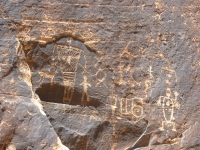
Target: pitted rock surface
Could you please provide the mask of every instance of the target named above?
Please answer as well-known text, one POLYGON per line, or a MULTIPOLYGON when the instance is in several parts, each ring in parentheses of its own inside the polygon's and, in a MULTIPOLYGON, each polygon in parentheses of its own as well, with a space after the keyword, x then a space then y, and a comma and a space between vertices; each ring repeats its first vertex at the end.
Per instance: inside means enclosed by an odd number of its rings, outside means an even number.
POLYGON ((69 0, 52 0, 44 1, 38 0, 34 1, 28 0, 1 0, 0 5, 0 115, 0 149, 5 150, 52 150, 150 150, 196 150, 200 149, 199 131, 200 89, 200 2, 196 0, 179 0, 175 1, 169 0, 79 0, 75 1, 69 0))

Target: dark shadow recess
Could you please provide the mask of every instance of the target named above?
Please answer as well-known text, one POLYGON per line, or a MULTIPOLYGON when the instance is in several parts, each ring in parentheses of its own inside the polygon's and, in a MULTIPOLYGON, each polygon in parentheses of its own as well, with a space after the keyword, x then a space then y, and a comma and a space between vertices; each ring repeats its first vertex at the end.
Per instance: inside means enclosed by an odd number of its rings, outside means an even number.
POLYGON ((82 91, 76 90, 75 88, 73 93, 72 100, 70 102, 66 102, 64 103, 63 100, 65 87, 63 85, 57 84, 45 83, 47 84, 42 84, 41 87, 37 88, 35 92, 37 93, 41 101, 49 102, 54 103, 58 103, 73 105, 88 106, 92 106, 96 108, 100 106, 101 106, 102 103, 98 100, 96 99, 90 98, 90 102, 84 101, 81 100, 82 95, 82 91))

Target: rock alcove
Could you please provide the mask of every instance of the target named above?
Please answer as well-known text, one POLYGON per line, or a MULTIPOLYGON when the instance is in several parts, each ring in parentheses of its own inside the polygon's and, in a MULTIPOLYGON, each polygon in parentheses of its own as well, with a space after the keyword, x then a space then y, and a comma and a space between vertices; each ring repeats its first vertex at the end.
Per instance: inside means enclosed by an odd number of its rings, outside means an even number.
MULTIPOLYGON (((42 45, 37 41, 21 42, 22 47, 25 53, 26 60, 28 64, 31 71, 32 81, 33 87, 36 93, 40 97, 41 101, 47 102, 67 104, 73 105, 90 106, 98 107, 102 104, 99 100, 99 96, 91 96, 91 94, 98 90, 98 86, 94 91, 91 87, 92 86, 89 82, 95 78, 89 78, 88 75, 89 70, 86 68, 86 64, 90 61, 91 62, 99 63, 95 57, 95 52, 85 46, 82 42, 71 37, 61 37, 56 40, 42 45)), ((105 77, 104 76, 103 72, 99 71, 94 76, 100 80, 105 77)), ((91 67, 94 64, 89 64, 92 65, 89 67, 90 71, 97 71, 98 68, 91 67)), ((100 64, 98 64, 98 67, 101 67, 100 64)))

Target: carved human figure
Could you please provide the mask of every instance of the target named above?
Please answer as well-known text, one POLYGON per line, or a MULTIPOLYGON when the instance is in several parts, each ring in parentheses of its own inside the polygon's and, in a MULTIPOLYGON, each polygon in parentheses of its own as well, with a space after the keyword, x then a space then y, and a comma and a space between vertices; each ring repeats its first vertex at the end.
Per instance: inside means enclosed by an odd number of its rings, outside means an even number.
POLYGON ((146 90, 150 89, 152 84, 154 80, 154 78, 152 74, 153 73, 152 68, 152 66, 149 66, 149 70, 148 68, 149 74, 149 79, 145 81, 145 84, 146 90))
POLYGON ((85 95, 86 97, 87 102, 91 101, 90 100, 88 92, 88 87, 91 87, 91 84, 87 82, 87 77, 86 76, 82 77, 84 78, 84 81, 79 85, 83 85, 82 99, 81 97, 82 103, 84 100, 85 95))
POLYGON ((174 116, 173 113, 174 115, 174 110, 175 108, 179 109, 180 108, 180 104, 177 101, 178 96, 178 92, 175 91, 173 94, 175 95, 173 97, 171 90, 171 89, 168 88, 166 91, 166 96, 160 96, 158 101, 157 104, 159 106, 161 106, 164 118, 164 121, 162 121, 162 127, 161 125, 160 130, 164 130, 165 125, 170 125, 168 124, 172 125, 172 131, 176 131, 175 124, 173 121, 175 120, 174 116))

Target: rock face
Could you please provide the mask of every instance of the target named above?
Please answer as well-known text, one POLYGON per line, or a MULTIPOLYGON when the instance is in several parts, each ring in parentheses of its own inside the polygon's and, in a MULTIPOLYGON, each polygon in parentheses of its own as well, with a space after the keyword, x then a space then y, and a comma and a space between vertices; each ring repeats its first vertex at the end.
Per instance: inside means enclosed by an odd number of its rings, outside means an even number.
POLYGON ((34 0, 1 0, 0 5, 0 115, 0 150, 68 150, 167 150, 200 150, 199 132, 200 122, 199 112, 200 108, 200 39, 200 4, 199 0, 147 0, 143 1, 133 0, 79 0, 75 1, 69 0, 34 0))

